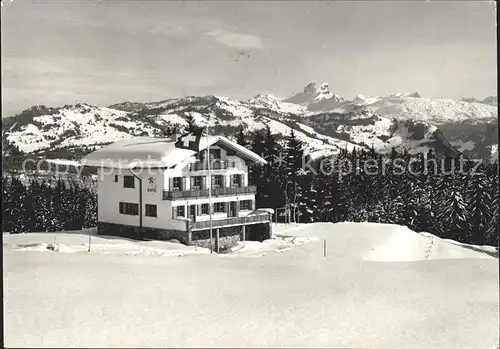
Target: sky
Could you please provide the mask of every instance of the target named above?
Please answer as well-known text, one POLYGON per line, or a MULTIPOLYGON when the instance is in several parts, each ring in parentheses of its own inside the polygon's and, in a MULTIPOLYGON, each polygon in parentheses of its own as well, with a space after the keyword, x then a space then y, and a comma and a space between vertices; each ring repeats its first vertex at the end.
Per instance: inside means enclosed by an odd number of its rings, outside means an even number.
POLYGON ((425 2, 367 1, 363 2, 309 1, 222 1, 216 2, 172 1, 49 1, 7 0, 1 8, 2 68, 2 117, 11 116, 33 105, 59 106, 81 102, 103 106, 125 101, 144 102, 193 95, 217 95, 246 100, 260 93, 271 93, 279 97, 288 97, 300 91, 310 82, 328 82, 331 91, 345 98, 353 98, 359 94, 373 96, 401 92, 418 92, 424 97, 439 98, 484 97, 497 94, 495 6, 493 2, 425 2))

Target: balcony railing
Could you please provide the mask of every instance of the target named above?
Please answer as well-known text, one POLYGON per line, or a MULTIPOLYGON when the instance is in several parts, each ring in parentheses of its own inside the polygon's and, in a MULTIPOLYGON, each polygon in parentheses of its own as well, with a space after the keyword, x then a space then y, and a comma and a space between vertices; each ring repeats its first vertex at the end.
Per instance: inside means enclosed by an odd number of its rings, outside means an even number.
MULTIPOLYGON (((209 189, 195 189, 197 190, 175 191, 163 191, 163 200, 175 200, 180 199, 193 198, 208 197, 209 193, 209 189)), ((211 193, 212 197, 227 196, 231 195, 246 194, 256 194, 256 186, 248 186, 246 187, 230 187, 212 188, 211 193)))
MULTIPOLYGON (((211 169, 214 170, 219 170, 224 169, 235 168, 236 166, 236 162, 234 161, 228 161, 216 160, 211 163, 211 169)), ((192 171, 208 170, 208 166, 206 162, 197 162, 189 165, 189 170, 192 171)))
MULTIPOLYGON (((257 214, 253 214, 249 216, 212 220, 212 228, 219 228, 227 226, 239 225, 257 223, 270 221, 270 213, 259 213, 257 214)), ((197 222, 192 222, 192 230, 204 230, 210 228, 210 221, 201 221, 197 222)))

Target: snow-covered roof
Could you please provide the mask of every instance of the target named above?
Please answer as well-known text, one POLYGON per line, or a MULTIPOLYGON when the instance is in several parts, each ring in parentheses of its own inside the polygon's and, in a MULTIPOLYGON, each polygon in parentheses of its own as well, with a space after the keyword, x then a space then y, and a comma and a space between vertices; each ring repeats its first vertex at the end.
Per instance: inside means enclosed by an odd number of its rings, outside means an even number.
MULTIPOLYGON (((84 157, 81 161, 83 166, 114 168, 171 168, 183 162, 190 157, 196 154, 194 150, 179 148, 175 146, 175 142, 172 138, 133 137, 113 143, 91 153, 84 157)), ((211 146, 216 144, 228 149, 235 151, 238 156, 244 159, 258 163, 265 164, 266 162, 263 158, 253 152, 223 136, 203 136, 200 141, 200 150, 203 150, 211 146)))

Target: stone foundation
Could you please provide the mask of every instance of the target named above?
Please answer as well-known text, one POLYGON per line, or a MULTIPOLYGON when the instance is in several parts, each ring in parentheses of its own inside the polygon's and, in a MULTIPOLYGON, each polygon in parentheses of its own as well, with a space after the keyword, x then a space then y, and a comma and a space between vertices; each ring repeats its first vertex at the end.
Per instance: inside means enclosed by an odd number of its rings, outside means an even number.
MULTIPOLYGON (((198 231, 191 232, 191 243, 189 243, 189 234, 185 231, 173 230, 144 227, 141 236, 139 226, 133 226, 110 223, 102 222, 98 222, 98 235, 105 235, 116 236, 140 240, 148 239, 157 240, 169 240, 176 239, 186 245, 192 245, 201 247, 210 248, 210 233, 209 229, 198 231)), ((219 251, 224 251, 236 245, 238 241, 243 241, 242 226, 235 226, 233 227, 219 228, 219 251)), ((250 241, 263 241, 271 237, 271 228, 270 223, 260 223, 245 226, 245 240, 250 241)), ((217 250, 216 239, 217 234, 216 229, 218 228, 213 228, 212 233, 213 240, 212 241, 214 250, 217 250)))
POLYGON ((98 235, 105 235, 116 236, 140 240, 148 239, 157 240, 166 240, 177 239, 182 243, 188 245, 188 233, 184 231, 143 227, 143 232, 141 236, 139 226, 132 226, 103 222, 98 222, 98 235))
MULTIPOLYGON (((235 246, 238 242, 243 240, 242 226, 234 226, 236 227, 219 228, 219 251, 223 251, 235 246)), ((270 223, 259 223, 261 224, 245 225, 245 240, 250 241, 263 241, 271 237, 270 223)), ((208 248, 210 248, 210 232, 207 228, 207 230, 196 231, 192 232, 192 238, 191 245, 208 248)), ((217 250, 216 239, 217 234, 216 231, 217 228, 212 228, 212 245, 215 251, 217 250)))

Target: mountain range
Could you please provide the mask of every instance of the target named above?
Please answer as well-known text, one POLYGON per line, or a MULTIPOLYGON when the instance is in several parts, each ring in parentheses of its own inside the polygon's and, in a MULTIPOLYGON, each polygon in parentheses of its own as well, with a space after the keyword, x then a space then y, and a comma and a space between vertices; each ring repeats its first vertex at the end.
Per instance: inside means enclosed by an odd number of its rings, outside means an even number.
POLYGON ((197 125, 210 125, 211 132, 232 137, 241 126, 247 132, 257 131, 268 125, 281 141, 293 129, 295 133, 304 143, 306 152, 313 157, 324 156, 338 152, 342 148, 352 149, 373 147, 380 152, 387 153, 393 148, 415 153, 432 149, 435 153, 456 155, 462 153, 470 157, 492 160, 497 158, 498 138, 498 116, 497 97, 489 97, 481 101, 469 98, 460 100, 423 98, 419 93, 396 93, 385 96, 370 97, 359 95, 351 101, 331 92, 327 83, 318 84, 311 82, 301 91, 288 98, 279 98, 270 94, 259 94, 249 100, 241 101, 218 96, 192 96, 168 99, 156 102, 122 102, 104 108, 83 103, 58 107, 34 106, 14 116, 2 119, 2 133, 4 156, 9 154, 9 149, 16 149, 22 152, 41 155, 56 151, 64 158, 74 158, 101 146, 127 137, 138 136, 162 136, 167 127, 177 127, 181 129, 187 126, 187 118, 192 117, 197 125))

